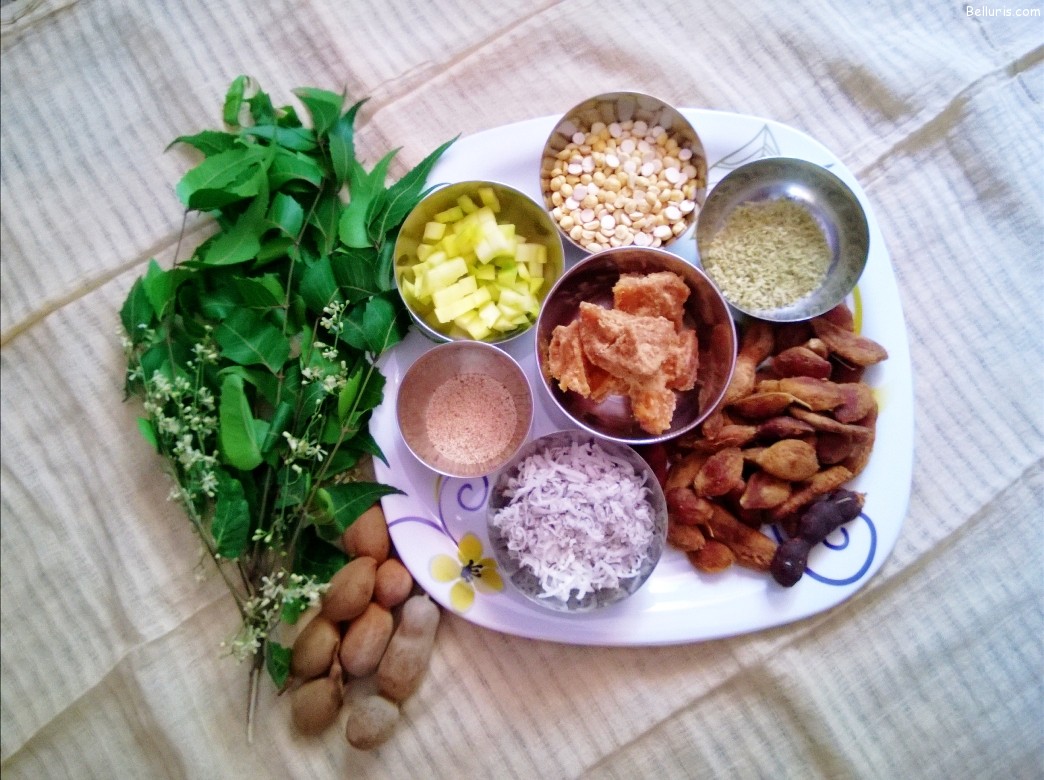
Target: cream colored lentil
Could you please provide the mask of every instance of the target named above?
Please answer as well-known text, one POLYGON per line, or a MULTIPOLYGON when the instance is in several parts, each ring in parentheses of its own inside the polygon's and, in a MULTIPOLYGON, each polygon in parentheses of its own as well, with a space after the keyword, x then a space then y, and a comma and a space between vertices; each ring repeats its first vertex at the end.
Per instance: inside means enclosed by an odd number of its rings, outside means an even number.
POLYGON ((499 455, 508 445, 517 423, 517 411, 510 393, 502 383, 485 374, 465 373, 451 378, 435 389, 427 403, 425 419, 428 438, 441 455, 458 464, 470 466, 491 460, 499 455))
POLYGON ((591 251, 620 246, 658 246, 685 232, 688 217, 696 208, 696 192, 702 186, 690 146, 682 146, 661 127, 639 120, 608 124, 596 121, 587 132, 578 128, 571 136, 570 143, 542 167, 542 187, 552 216, 572 240, 591 251), (608 229, 606 217, 613 218, 613 227, 608 229))
POLYGON ((831 251, 824 235, 813 217, 803 205, 790 199, 782 198, 771 201, 741 205, 730 214, 723 228, 710 243, 705 255, 701 259, 705 269, 718 285, 727 299, 744 310, 761 311, 790 305, 814 291, 823 280, 831 260, 831 251))

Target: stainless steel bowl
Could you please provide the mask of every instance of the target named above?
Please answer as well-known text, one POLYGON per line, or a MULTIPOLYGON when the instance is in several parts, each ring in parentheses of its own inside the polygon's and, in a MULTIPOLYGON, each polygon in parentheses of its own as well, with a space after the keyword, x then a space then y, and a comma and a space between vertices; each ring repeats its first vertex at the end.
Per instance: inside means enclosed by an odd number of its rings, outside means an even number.
MULTIPOLYGON (((400 230, 393 250, 395 282, 401 295, 403 274, 409 266, 417 262, 417 248, 421 244, 425 226, 436 214, 457 204, 457 199, 462 195, 475 196, 480 187, 491 187, 501 205, 498 222, 515 224, 517 234, 525 237, 527 241, 544 245, 547 251, 546 283, 537 296, 541 303, 564 269, 564 255, 562 243, 557 228, 541 205, 519 190, 499 182, 475 180, 442 186, 428 194, 407 217, 400 230)), ((404 297, 405 306, 417 328, 429 338, 437 342, 474 340, 469 334, 450 323, 443 325, 425 317, 404 297)), ((527 325, 495 337, 482 338, 483 343, 503 343, 518 337, 529 330, 536 321, 527 325)))
MULTIPOLYGON (((407 370, 399 386, 396 403, 397 423, 406 446, 419 460, 433 470, 446 476, 467 478, 487 475, 499 469, 514 455, 527 439, 533 420, 533 400, 531 386, 521 366, 508 354, 496 346, 474 341, 459 341, 436 345, 419 357, 407 370), (465 458, 452 457, 460 442, 455 442, 452 450, 443 442, 433 441, 428 414, 440 412, 429 407, 432 397, 445 383, 478 374, 493 379, 505 388, 514 408, 514 420, 507 420, 497 415, 495 406, 476 403, 474 410, 456 409, 443 410, 458 417, 468 415, 461 423, 469 429, 477 452, 465 458), (502 435, 503 445, 479 460, 478 454, 493 438, 495 434, 502 435)), ((467 432, 462 428, 454 431, 454 439, 467 432)))
POLYGON ((714 239, 725 226, 731 214, 741 205, 785 198, 798 202, 807 209, 823 233, 831 254, 829 268, 821 284, 811 293, 791 304, 771 309, 744 308, 723 289, 723 295, 737 312, 770 321, 785 322, 805 320, 826 312, 844 300, 856 285, 866 264, 869 250, 869 232, 866 217, 857 197, 841 179, 821 166, 800 159, 773 157, 749 163, 733 170, 712 189, 699 216, 696 229, 697 261, 713 281, 714 273, 701 261, 714 239))
MULTIPOLYGON (((540 190, 549 214, 555 209, 550 184, 556 166, 562 161, 557 157, 570 143, 575 132, 588 132, 595 122, 606 124, 643 120, 649 128, 660 126, 679 146, 691 149, 692 157, 686 164, 691 164, 695 173, 691 180, 694 208, 678 220, 684 228, 681 232, 663 240, 661 246, 666 247, 676 242, 692 228, 707 194, 707 161, 702 141, 690 122, 674 107, 658 98, 638 92, 622 91, 597 95, 581 102, 564 113, 551 132, 542 151, 540 170, 540 190)), ((592 251, 583 240, 574 239, 555 219, 564 241, 586 253, 592 251)), ((621 193, 641 189, 644 185, 636 184, 632 174, 621 193)), ((610 248, 608 242, 601 248, 610 248)))
POLYGON ((576 429, 551 433, 530 441, 500 471, 493 480, 487 510, 487 529, 499 568, 519 591, 533 602, 551 610, 573 613, 584 613, 610 606, 630 597, 646 582, 658 563, 666 546, 667 510, 664 494, 652 469, 634 449, 622 444, 601 440, 591 434, 576 429), (602 589, 587 593, 583 598, 578 598, 575 591, 566 599, 543 595, 541 584, 531 569, 520 562, 519 556, 508 549, 507 540, 493 521, 494 516, 510 502, 504 493, 508 481, 517 474, 519 465, 534 453, 547 451, 552 448, 585 445, 594 442, 609 455, 629 464, 644 482, 653 522, 653 533, 638 573, 634 576, 621 581, 619 587, 602 589))
POLYGON ((603 438, 634 446, 651 444, 671 439, 690 431, 702 422, 719 404, 732 377, 737 355, 737 339, 735 325, 728 307, 718 290, 703 272, 673 253, 661 250, 629 247, 607 250, 587 257, 566 272, 552 290, 544 304, 536 326, 535 349, 541 375, 540 382, 548 399, 576 425, 603 438), (642 429, 634 417, 627 397, 613 394, 598 404, 572 391, 563 391, 549 373, 547 366, 548 347, 556 327, 568 324, 577 318, 580 303, 586 301, 611 307, 613 299, 612 288, 623 273, 649 273, 670 270, 684 279, 691 292, 685 304, 687 324, 696 329, 699 347, 699 365, 694 389, 677 393, 677 405, 670 428, 661 435, 652 435, 642 429))

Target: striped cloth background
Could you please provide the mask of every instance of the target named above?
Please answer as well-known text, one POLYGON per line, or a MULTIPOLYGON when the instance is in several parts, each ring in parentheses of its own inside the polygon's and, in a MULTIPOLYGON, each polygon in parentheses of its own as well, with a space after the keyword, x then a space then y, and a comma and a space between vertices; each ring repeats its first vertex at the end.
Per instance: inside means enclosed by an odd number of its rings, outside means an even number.
MULTIPOLYGON (((5 778, 455 777, 1028 778, 1044 775, 1041 521, 1044 517, 1044 336, 1042 332, 1044 23, 1037 0, 1012 4, 771 2, 723 3, 396 0, 386 3, 327 0, 16 0, 0 6, 0 188, 0 368, 2 372, 0 762, 5 778), (346 87, 351 98, 369 97, 357 130, 359 153, 369 163, 400 145, 396 174, 451 136, 560 111, 598 92, 635 87, 678 105, 750 113, 782 121, 817 137, 853 171, 873 202, 897 275, 912 352, 916 408, 915 467, 909 513, 896 549, 880 573, 855 598, 824 614, 783 628, 714 642, 655 648, 581 648, 496 634, 446 614, 429 674, 391 742, 372 754, 351 750, 337 728, 320 739, 297 738, 288 726, 288 701, 265 693, 254 746, 244 743, 246 671, 219 653, 237 614, 216 576, 197 581, 198 543, 167 495, 169 486, 134 426, 137 409, 121 400, 123 360, 117 335, 118 307, 150 256, 170 265, 183 217, 172 187, 193 160, 184 150, 163 151, 173 137, 217 125, 224 89, 241 72, 284 100, 296 86, 346 87)), ((190 216, 187 241, 198 240, 207 223, 190 216)))

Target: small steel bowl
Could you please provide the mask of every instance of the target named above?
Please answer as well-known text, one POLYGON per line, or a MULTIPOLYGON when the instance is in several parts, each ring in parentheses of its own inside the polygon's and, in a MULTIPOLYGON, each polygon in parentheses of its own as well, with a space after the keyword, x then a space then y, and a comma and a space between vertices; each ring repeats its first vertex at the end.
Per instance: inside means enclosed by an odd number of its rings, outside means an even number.
MULTIPOLYGON (((707 160, 702 141, 690 122, 673 106, 655 97, 643 93, 624 91, 601 94, 587 99, 565 112, 551 132, 542 151, 540 169, 540 191, 549 214, 555 209, 550 184, 555 167, 561 162, 557 157, 571 142, 575 132, 588 132, 596 121, 606 125, 633 120, 646 122, 649 128, 660 126, 681 147, 690 149, 693 155, 688 162, 694 169, 692 199, 696 206, 682 217, 685 230, 662 241, 659 246, 667 247, 676 242, 691 229, 707 195, 707 160)), ((581 240, 574 240, 558 221, 553 219, 565 241, 585 253, 593 251, 581 240)), ((633 191, 635 175, 620 192, 633 191)))
MULTIPOLYGON (((406 270, 417 262, 417 248, 421 244, 425 226, 436 214, 457 204, 457 199, 462 195, 469 195, 478 203, 477 191, 481 187, 491 187, 501 205, 496 221, 515 225, 517 235, 522 236, 529 242, 543 244, 547 252, 545 283, 536 296, 541 303, 564 269, 564 251, 557 227, 540 204, 519 190, 498 182, 475 180, 441 186, 424 197, 404 220, 393 249, 395 283, 401 296, 406 270)), ((453 323, 439 324, 433 316, 429 319, 414 307, 406 295, 402 297, 412 320, 420 331, 432 340, 438 342, 475 340, 467 332, 455 327, 453 323)), ((482 339, 484 343, 504 343, 525 333, 535 324, 535 318, 527 325, 508 332, 482 339)))
POLYGON ((678 437, 699 425, 720 403, 734 371, 737 354, 736 328, 727 304, 715 286, 703 272, 677 255, 663 250, 627 247, 606 250, 583 259, 565 273, 549 294, 538 319, 535 335, 535 350, 541 377, 540 384, 553 405, 577 426, 606 439, 633 446, 648 445, 678 437), (686 324, 696 329, 699 348, 699 363, 695 387, 691 390, 677 393, 677 405, 670 428, 661 435, 653 435, 643 430, 632 415, 629 399, 620 395, 611 395, 598 404, 572 391, 563 391, 550 375, 547 365, 548 349, 555 327, 568 324, 577 318, 580 303, 585 301, 609 307, 613 304, 612 288, 623 273, 651 273, 670 270, 682 277, 691 290, 685 305, 686 324))
POLYGON ((639 590, 655 569, 666 546, 667 508, 663 491, 651 467, 634 449, 622 444, 602 440, 588 433, 574 429, 551 433, 530 441, 493 477, 487 509, 487 528, 499 569, 522 594, 534 603, 551 610, 573 613, 582 613, 600 609, 625 600, 639 590), (522 564, 517 554, 508 549, 507 540, 494 522, 495 515, 510 503, 504 492, 508 481, 517 474, 520 464, 533 454, 573 445, 585 445, 594 443, 609 455, 622 460, 631 466, 647 488, 647 500, 652 514, 653 532, 640 569, 636 575, 620 582, 619 587, 593 591, 579 599, 575 590, 568 599, 543 595, 541 584, 531 569, 522 564))
POLYGON ((511 356, 496 346, 474 341, 458 341, 436 345, 422 355, 408 368, 399 385, 396 404, 397 423, 406 446, 421 462, 438 473, 453 477, 472 478, 492 473, 508 462, 528 438, 533 419, 533 402, 532 389, 522 368, 511 356), (513 421, 500 416, 496 404, 475 403, 473 408, 450 408, 447 413, 463 418, 461 424, 474 431, 468 438, 454 436, 454 442, 433 441, 428 415, 440 411, 429 408, 432 397, 447 382, 475 374, 491 378, 506 389, 515 413, 513 421), (464 439, 479 448, 474 457, 454 458, 451 453, 464 439), (481 449, 498 435, 503 439, 497 451, 480 459, 481 449))
POLYGON ((711 279, 721 288, 713 273, 702 261, 714 239, 725 226, 731 214, 741 205, 785 198, 798 202, 807 209, 823 233, 831 253, 830 263, 824 279, 814 291, 793 303, 778 308, 766 309, 745 308, 730 297, 727 290, 722 289, 723 295, 735 311, 757 318, 777 322, 801 321, 820 315, 843 301, 855 287, 867 262, 869 250, 869 231, 865 213, 856 196, 842 180, 823 167, 800 159, 773 157, 749 163, 733 170, 713 188, 699 216, 696 229, 697 261, 711 279))

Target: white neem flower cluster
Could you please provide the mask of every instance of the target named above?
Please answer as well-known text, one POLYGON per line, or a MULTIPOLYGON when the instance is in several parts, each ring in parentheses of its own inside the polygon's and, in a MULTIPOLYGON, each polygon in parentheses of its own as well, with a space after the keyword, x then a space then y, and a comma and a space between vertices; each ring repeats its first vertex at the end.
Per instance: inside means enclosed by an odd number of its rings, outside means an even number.
POLYGON ((222 644, 232 656, 241 661, 253 658, 260 649, 261 643, 267 636, 272 627, 277 624, 285 606, 302 601, 311 606, 318 604, 322 594, 329 588, 328 584, 319 582, 313 577, 279 570, 271 575, 262 577, 260 591, 244 605, 245 618, 239 631, 230 642, 222 644))

